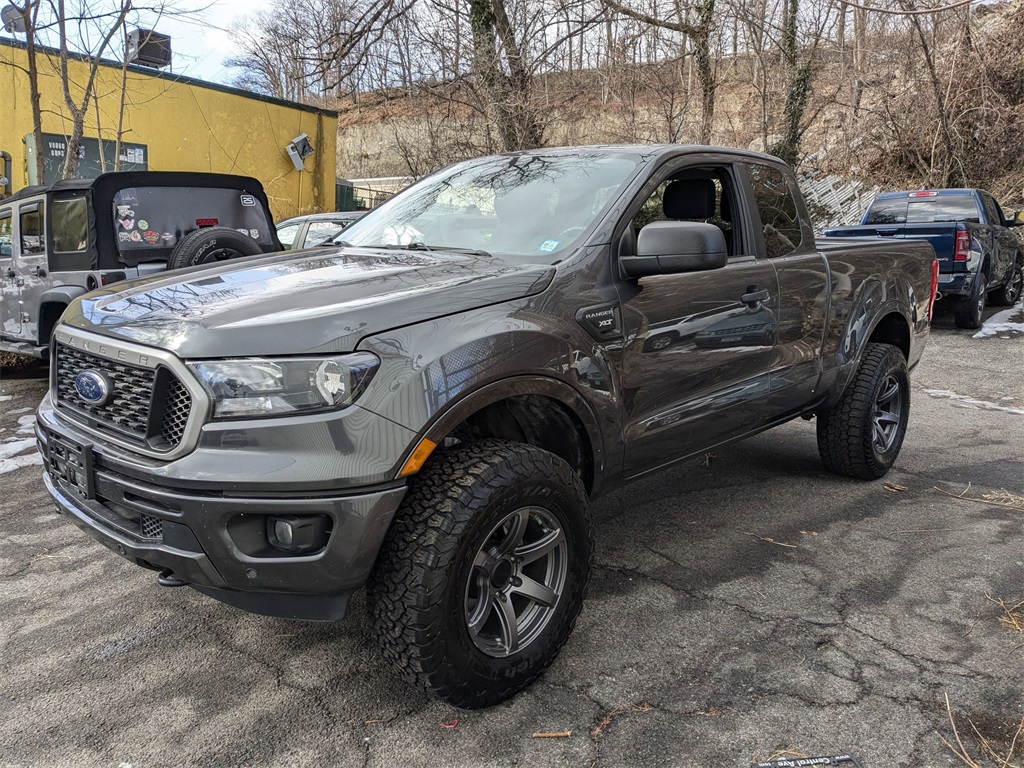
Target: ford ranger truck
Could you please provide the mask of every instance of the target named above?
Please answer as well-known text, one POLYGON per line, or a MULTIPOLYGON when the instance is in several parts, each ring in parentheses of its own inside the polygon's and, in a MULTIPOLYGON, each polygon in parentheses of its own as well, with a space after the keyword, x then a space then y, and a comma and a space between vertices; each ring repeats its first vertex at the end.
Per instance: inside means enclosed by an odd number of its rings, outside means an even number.
POLYGON ((538 150, 470 160, 437 171, 352 225, 332 248, 249 259, 103 288, 73 301, 53 333, 50 391, 38 409, 37 433, 47 488, 64 516, 119 555, 158 574, 160 584, 189 587, 242 610, 297 619, 340 620, 354 591, 367 588, 372 629, 386 657, 412 680, 457 707, 483 707, 513 696, 543 672, 570 637, 588 581, 593 543, 590 504, 613 489, 706 451, 800 417, 817 420, 817 449, 829 471, 867 480, 883 477, 896 460, 907 429, 910 401, 908 373, 919 362, 928 332, 938 266, 930 244, 910 241, 816 241, 792 172, 776 158, 732 149, 684 146, 613 146, 538 150))

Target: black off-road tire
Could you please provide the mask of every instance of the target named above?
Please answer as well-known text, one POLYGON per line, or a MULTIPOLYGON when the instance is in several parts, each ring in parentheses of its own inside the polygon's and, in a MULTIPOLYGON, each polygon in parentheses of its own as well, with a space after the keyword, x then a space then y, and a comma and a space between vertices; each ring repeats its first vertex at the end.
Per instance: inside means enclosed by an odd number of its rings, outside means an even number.
POLYGON ((257 242, 247 235, 226 227, 211 227, 199 229, 186 235, 173 248, 167 260, 167 268, 171 270, 203 264, 213 264, 230 259, 260 254, 262 250, 257 242))
MULTIPOLYGON (((587 493, 580 478, 564 460, 534 446, 497 440, 486 440, 454 447, 434 455, 416 477, 389 530, 367 588, 372 629, 386 657, 406 677, 452 705, 469 709, 489 706, 513 696, 537 678, 556 657, 575 625, 589 577, 593 544, 587 493), (537 634, 519 650, 499 658, 478 648, 480 628, 470 633, 471 590, 481 583, 479 561, 497 524, 525 509, 538 510, 564 531, 562 587, 553 607, 528 607, 534 614, 548 617, 537 626, 537 634)), ((526 527, 539 525, 531 513, 526 527)), ((494 610, 501 610, 497 602, 488 601, 494 610)))
POLYGON ((856 371, 838 403, 830 409, 817 413, 817 440, 820 457, 826 468, 833 473, 868 480, 878 479, 885 475, 896 460, 904 439, 909 416, 910 390, 906 361, 898 348, 889 344, 868 343, 856 371))
POLYGON ((954 318, 956 326, 961 329, 974 330, 981 327, 983 320, 983 311, 985 306, 987 286, 987 278, 984 272, 979 272, 975 279, 971 294, 958 299, 954 307, 954 318))
POLYGON ((1010 269, 1002 286, 994 291, 990 296, 992 304, 998 306, 1013 306, 1019 300, 1024 289, 1024 266, 1017 257, 1010 269))

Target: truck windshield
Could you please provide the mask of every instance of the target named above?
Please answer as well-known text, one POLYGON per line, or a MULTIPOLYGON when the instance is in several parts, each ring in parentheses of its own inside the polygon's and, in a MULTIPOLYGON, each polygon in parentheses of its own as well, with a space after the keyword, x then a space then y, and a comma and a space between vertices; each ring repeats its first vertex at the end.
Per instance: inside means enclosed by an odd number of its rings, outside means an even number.
POLYGON ((864 221, 864 225, 906 224, 944 222, 979 222, 978 206, 973 196, 965 193, 960 195, 937 195, 933 197, 884 199, 873 202, 864 221))
POLYGON ((619 155, 576 154, 516 155, 483 158, 455 165, 423 180, 381 206, 338 236, 347 244, 371 247, 405 246, 427 248, 481 250, 513 263, 550 264, 566 256, 633 176, 642 158, 626 153, 619 155))
POLYGON ((262 205, 254 196, 237 189, 197 187, 138 187, 123 189, 114 194, 112 212, 119 251, 123 253, 162 249, 175 245, 182 237, 199 228, 216 226, 236 229, 264 246, 272 243, 271 225, 264 213, 262 205))

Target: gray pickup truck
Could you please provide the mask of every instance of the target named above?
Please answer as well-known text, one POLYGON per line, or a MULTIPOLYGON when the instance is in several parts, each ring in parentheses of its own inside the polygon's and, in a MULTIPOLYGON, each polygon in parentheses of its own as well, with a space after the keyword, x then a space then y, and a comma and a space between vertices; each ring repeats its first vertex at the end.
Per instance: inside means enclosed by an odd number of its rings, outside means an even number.
POLYGON ((914 242, 815 240, 794 176, 777 158, 730 149, 674 146, 623 146, 540 150, 471 160, 435 172, 350 227, 337 247, 254 259, 100 289, 73 302, 53 333, 51 390, 38 409, 37 433, 47 487, 61 513, 108 547, 158 575, 163 586, 187 586, 241 609, 281 617, 329 620, 343 618, 352 591, 368 586, 371 624, 385 655, 413 680, 457 707, 484 707, 515 694, 540 674, 566 643, 582 605, 592 554, 591 500, 638 477, 798 417, 817 418, 817 448, 828 470, 857 478, 878 479, 892 467, 903 441, 910 407, 908 372, 919 361, 928 331, 938 267, 930 245, 914 242))

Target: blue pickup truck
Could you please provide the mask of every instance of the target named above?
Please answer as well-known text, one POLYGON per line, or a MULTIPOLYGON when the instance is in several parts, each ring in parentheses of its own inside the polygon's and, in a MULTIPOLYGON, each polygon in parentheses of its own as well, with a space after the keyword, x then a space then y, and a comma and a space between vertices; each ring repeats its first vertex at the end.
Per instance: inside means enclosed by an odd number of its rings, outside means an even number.
POLYGON ((980 328, 986 297, 995 305, 1011 306, 1020 298, 1024 281, 1024 262, 1020 242, 1008 228, 1024 225, 1019 212, 1011 218, 1006 217, 997 201, 988 193, 979 189, 942 189, 893 192, 879 195, 866 210, 859 226, 832 228, 824 231, 825 237, 884 237, 926 240, 933 246, 940 264, 939 295, 954 302, 954 316, 957 327, 967 329, 980 328))

